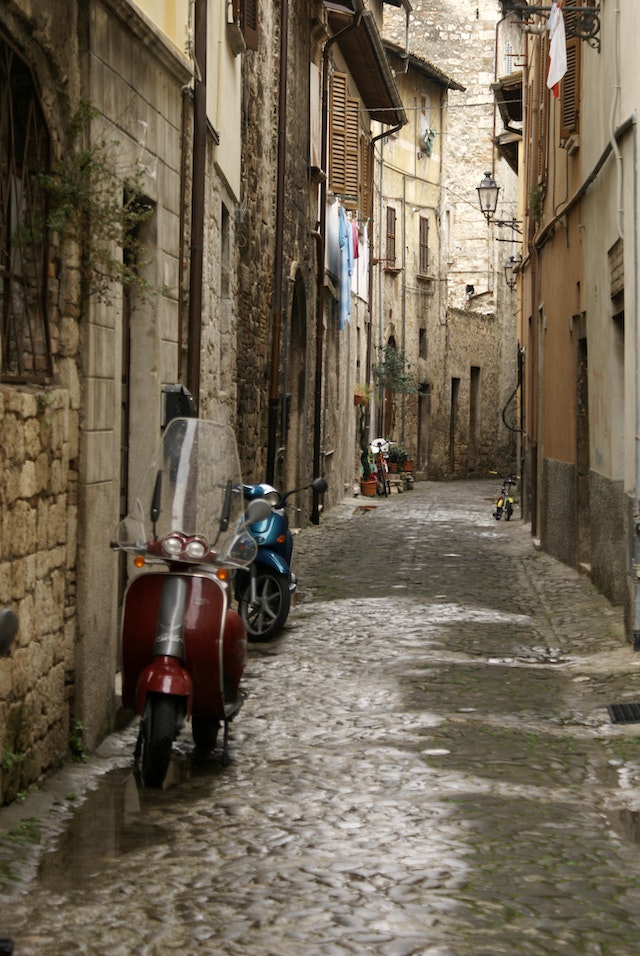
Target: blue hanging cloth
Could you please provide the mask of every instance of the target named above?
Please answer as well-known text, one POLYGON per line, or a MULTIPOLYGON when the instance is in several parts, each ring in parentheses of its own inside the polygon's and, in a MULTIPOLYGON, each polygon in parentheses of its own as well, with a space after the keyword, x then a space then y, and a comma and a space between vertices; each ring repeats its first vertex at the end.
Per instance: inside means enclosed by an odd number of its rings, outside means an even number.
POLYGON ((340 206, 339 217, 340 273, 339 280, 339 329, 343 330, 351 317, 351 278, 353 267, 353 231, 344 208, 340 206))

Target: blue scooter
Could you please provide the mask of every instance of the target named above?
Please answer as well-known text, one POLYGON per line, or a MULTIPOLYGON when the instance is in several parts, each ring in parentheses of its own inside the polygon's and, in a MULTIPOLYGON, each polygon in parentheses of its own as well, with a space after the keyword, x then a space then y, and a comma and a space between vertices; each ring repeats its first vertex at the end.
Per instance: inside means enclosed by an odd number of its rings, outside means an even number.
POLYGON ((311 484, 288 492, 283 496, 272 486, 264 483, 242 486, 244 498, 249 502, 258 499, 265 499, 272 507, 271 514, 264 520, 248 525, 248 530, 258 544, 258 553, 249 568, 235 571, 235 594, 238 605, 238 611, 244 622, 249 642, 263 642, 271 640, 282 631, 289 613, 292 594, 296 591, 297 581, 291 570, 293 539, 289 526, 286 501, 291 495, 310 488, 317 494, 323 494, 328 488, 325 478, 316 478, 311 484))

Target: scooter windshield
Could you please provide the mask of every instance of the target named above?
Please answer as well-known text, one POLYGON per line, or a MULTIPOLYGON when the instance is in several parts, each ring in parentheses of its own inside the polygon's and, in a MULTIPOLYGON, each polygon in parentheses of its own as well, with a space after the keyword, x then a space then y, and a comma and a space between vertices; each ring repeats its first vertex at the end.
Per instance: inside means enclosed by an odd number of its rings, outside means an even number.
POLYGON ((198 564, 209 563, 237 566, 247 566, 256 555, 256 544, 246 529, 241 477, 235 435, 228 426, 206 420, 177 418, 170 422, 148 467, 132 511, 118 527, 117 545, 124 550, 153 555, 165 561, 181 561, 198 564))

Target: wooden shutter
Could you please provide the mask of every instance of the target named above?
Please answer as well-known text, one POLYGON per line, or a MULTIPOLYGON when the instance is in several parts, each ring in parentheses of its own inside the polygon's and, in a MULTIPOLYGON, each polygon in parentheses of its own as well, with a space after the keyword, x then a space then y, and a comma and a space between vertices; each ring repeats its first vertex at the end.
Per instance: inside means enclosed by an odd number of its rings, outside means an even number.
POLYGON ((248 50, 258 50, 258 0, 239 0, 241 8, 241 13, 240 24, 246 45, 248 50))
POLYGON ((561 138, 566 139, 573 133, 577 132, 579 128, 580 63, 580 40, 575 37, 567 38, 567 71, 562 81, 561 94, 561 138))
POLYGON ((330 148, 330 187, 333 192, 342 196, 346 208, 356 209, 358 204, 360 176, 360 135, 359 112, 360 102, 357 98, 349 97, 347 75, 335 72, 332 77, 331 90, 330 148))
POLYGON ((423 275, 428 275, 429 263, 429 221, 427 217, 421 216, 419 220, 419 273, 423 275))
POLYGON ((364 219, 370 219, 372 214, 372 178, 371 145, 368 136, 361 136, 361 166, 360 189, 361 200, 360 201, 360 208, 361 214, 364 219))
POLYGON ((388 206, 386 210, 386 262, 385 264, 387 268, 394 268, 396 260, 396 211, 394 207, 388 206))
POLYGON ((342 194, 346 193, 346 176, 347 154, 346 140, 347 132, 347 75, 334 72, 331 79, 330 116, 330 188, 334 193, 342 194))
POLYGON ((345 192, 345 205, 349 208, 357 209, 358 201, 359 173, 360 143, 359 110, 360 103, 358 99, 347 97, 347 106, 346 145, 345 192))
POLYGON ((535 133, 535 153, 534 157, 535 171, 534 183, 539 184, 544 182, 546 178, 546 161, 549 95, 551 95, 546 84, 549 62, 549 48, 548 37, 546 33, 541 37, 539 60, 536 71, 536 85, 535 94, 537 106, 537 121, 535 133))

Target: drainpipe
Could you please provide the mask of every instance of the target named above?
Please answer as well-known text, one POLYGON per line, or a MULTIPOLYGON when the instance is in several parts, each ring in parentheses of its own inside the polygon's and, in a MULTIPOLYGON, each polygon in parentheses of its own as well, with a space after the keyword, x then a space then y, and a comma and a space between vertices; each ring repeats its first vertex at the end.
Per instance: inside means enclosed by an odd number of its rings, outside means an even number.
POLYGON ((194 50, 197 67, 194 88, 194 125, 193 160, 192 210, 187 360, 187 385, 198 409, 200 394, 200 369, 202 306, 204 223, 206 152, 206 48, 207 26, 207 0, 195 0, 194 39, 194 50))
POLYGON ((635 358, 635 474, 634 501, 634 522, 635 528, 633 552, 633 645, 635 650, 640 650, 640 346, 639 311, 638 296, 639 292, 638 271, 640 267, 639 258, 638 198, 638 157, 637 134, 637 117, 634 112, 632 119, 633 123, 633 201, 634 205, 633 232, 634 276, 634 295, 633 318, 635 358))
MULTIPOLYGON (((324 333, 324 280, 326 237, 326 204, 327 184, 326 175, 320 186, 320 217, 318 230, 312 234, 316 237, 317 253, 319 259, 317 271, 316 342, 313 456, 313 477, 321 476, 322 428, 322 396, 324 333)), ((328 174, 328 107, 329 85, 329 53, 332 46, 343 36, 357 27, 360 23, 364 9, 364 0, 354 0, 355 14, 351 23, 338 33, 327 39, 323 47, 322 62, 322 115, 321 168, 324 173, 328 174)), ((311 518, 312 523, 318 525, 320 520, 319 503, 319 495, 314 491, 311 518)))
POLYGON ((266 483, 273 485, 275 481, 275 468, 279 406, 279 373, 282 321, 282 289, 285 167, 286 153, 286 114, 288 43, 288 0, 282 0, 280 7, 281 12, 279 93, 277 183, 274 271, 274 292, 271 346, 270 387, 269 395, 267 464, 266 483))
MULTIPOLYGON (((406 272, 407 261, 406 254, 407 245, 406 198, 406 175, 403 173, 403 187, 402 210, 403 221, 402 226, 403 245, 402 256, 402 292, 401 315, 402 330, 401 335, 402 347, 403 353, 406 358, 406 303, 407 295, 406 272)), ((405 440, 406 408, 406 395, 403 391, 402 395, 401 418, 401 443, 404 448, 405 440)))
MULTIPOLYGON (((383 297, 383 271, 381 265, 384 259, 383 252, 382 223, 383 219, 384 139, 402 129, 403 124, 399 124, 372 138, 371 145, 372 157, 375 157, 375 143, 380 141, 379 203, 379 222, 378 231, 379 255, 377 263, 378 267, 378 338, 380 347, 384 345, 384 320, 383 297)), ((380 426, 378 434, 384 438, 384 386, 381 386, 380 393, 380 426)), ((370 423, 370 438, 375 438, 371 430, 372 423, 370 423)))

